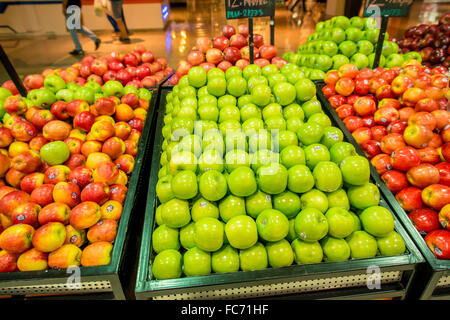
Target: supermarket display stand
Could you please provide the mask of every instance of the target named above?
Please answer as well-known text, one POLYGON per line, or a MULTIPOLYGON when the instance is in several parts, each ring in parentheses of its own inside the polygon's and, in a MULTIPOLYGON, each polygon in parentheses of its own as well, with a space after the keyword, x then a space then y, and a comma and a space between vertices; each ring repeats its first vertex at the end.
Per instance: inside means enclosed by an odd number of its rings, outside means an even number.
MULTIPOLYGON (((407 252, 400 256, 381 257, 304 265, 293 265, 282 268, 271 268, 255 271, 242 271, 220 274, 211 274, 207 276, 185 277, 175 279, 155 280, 152 276, 152 261, 154 254, 152 247, 151 238, 155 223, 154 213, 158 204, 155 188, 157 182, 160 163, 161 147, 163 139, 161 130, 164 124, 165 106, 166 96, 173 88, 169 86, 163 86, 157 102, 158 108, 155 132, 155 140, 153 148, 145 215, 139 259, 135 296, 137 300, 156 299, 251 299, 256 298, 279 299, 366 299, 397 298, 404 299, 409 291, 418 265, 424 262, 422 255, 399 221, 394 215, 395 228, 405 241, 407 252), (375 268, 380 272, 376 274, 380 282, 380 287, 370 289, 368 285, 371 277, 370 268, 375 268)), ((383 197, 379 204, 392 211, 387 201, 383 197)))
MULTIPOLYGON (((425 259, 427 263, 420 265, 414 278, 411 289, 408 293, 408 298, 415 299, 450 299, 450 260, 443 260, 436 257, 428 247, 424 240, 422 235, 418 232, 406 213, 395 198, 393 194, 382 180, 375 168, 371 164, 371 174, 384 197, 387 201, 420 251, 425 259)), ((326 84, 322 81, 317 81, 317 95, 322 105, 332 117, 334 121, 343 132, 346 140, 352 142, 355 146, 356 150, 360 155, 365 156, 363 151, 356 142, 352 135, 338 116, 320 89, 326 84)))

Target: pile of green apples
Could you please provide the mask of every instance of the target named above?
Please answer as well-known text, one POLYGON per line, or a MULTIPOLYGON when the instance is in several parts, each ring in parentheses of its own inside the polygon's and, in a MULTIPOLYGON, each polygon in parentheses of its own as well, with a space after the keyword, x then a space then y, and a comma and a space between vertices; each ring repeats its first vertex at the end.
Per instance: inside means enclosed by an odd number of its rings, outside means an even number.
POLYGON ((242 70, 234 66, 224 71, 214 67, 207 72, 200 67, 192 67, 166 97, 159 172, 156 187, 157 203, 152 241, 152 277, 157 280, 228 272, 247 271, 284 267, 296 264, 308 264, 370 258, 380 255, 397 255, 405 253, 405 244, 402 238, 394 229, 394 219, 390 211, 380 205, 380 193, 378 187, 370 182, 369 161, 357 154, 353 145, 344 141, 342 130, 333 126, 316 97, 316 85, 305 77, 296 65, 286 64, 280 70, 274 65, 263 66, 249 65, 242 70))
MULTIPOLYGON (((307 39, 306 44, 300 45, 296 53, 290 52, 285 54, 283 58, 292 63, 302 67, 302 71, 311 79, 316 80, 324 78, 326 72, 330 70, 337 70, 341 65, 351 63, 357 66, 359 70, 366 68, 373 68, 373 64, 380 31, 374 18, 362 18, 357 16, 350 18, 343 16, 337 16, 325 21, 318 22, 315 28, 316 32, 310 35, 307 39)), ((380 67, 390 68, 402 65, 403 62, 410 59, 421 59, 420 54, 413 51, 406 54, 399 53, 399 46, 393 41, 389 41, 389 34, 386 32, 379 63, 380 67)))

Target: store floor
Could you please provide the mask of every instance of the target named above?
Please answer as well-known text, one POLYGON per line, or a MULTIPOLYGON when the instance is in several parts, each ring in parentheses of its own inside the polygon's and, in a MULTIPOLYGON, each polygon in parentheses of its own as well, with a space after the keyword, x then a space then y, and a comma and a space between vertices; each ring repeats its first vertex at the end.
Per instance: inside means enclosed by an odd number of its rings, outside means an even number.
MULTIPOLYGON (((187 0, 187 7, 172 7, 167 26, 165 30, 133 30, 131 44, 123 44, 114 39, 112 30, 97 32, 102 41, 100 48, 95 52, 93 41, 81 34, 80 39, 86 54, 102 55, 112 51, 127 52, 133 49, 136 44, 142 44, 149 50, 159 57, 165 57, 170 65, 175 68, 179 60, 186 57, 190 49, 194 46, 196 38, 202 36, 214 37, 220 34, 221 27, 226 23, 223 0, 187 0)), ((80 57, 73 57, 67 53, 73 49, 73 44, 69 35, 61 36, 41 36, 30 38, 1 38, 0 42, 9 56, 19 75, 23 77, 28 74, 35 73, 40 73, 47 68, 66 67, 78 61, 80 57)), ((314 27, 317 22, 325 19, 325 7, 317 4, 313 1, 306 1, 309 12, 303 15, 300 11, 300 18, 293 19, 290 11, 282 7, 276 9, 274 42, 280 53, 288 51, 295 51, 299 45, 305 43, 307 36, 314 32, 314 27)), ((391 19, 388 28, 389 35, 400 36, 408 26, 419 23, 434 22, 439 16, 450 8, 450 4, 437 4, 414 1, 409 18, 403 18, 391 19)), ((254 32, 262 34, 266 42, 270 43, 270 30, 268 18, 255 19, 254 32)), ((4 70, 0 70, 0 81, 8 80, 8 76, 4 70)), ((235 26, 241 23, 246 23, 246 20, 230 20, 227 22, 235 26)))

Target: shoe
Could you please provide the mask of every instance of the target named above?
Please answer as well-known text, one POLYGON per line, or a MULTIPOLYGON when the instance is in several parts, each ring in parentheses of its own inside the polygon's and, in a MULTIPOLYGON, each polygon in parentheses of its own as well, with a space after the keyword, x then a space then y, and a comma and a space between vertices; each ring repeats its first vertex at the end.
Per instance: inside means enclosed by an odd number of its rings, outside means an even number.
POLYGON ((125 43, 130 43, 131 42, 130 38, 126 37, 128 38, 124 38, 120 37, 119 40, 120 42, 125 43))
POLYGON ((78 50, 76 49, 68 53, 75 56, 84 55, 84 51, 82 50, 78 50))
POLYGON ((101 41, 98 37, 95 41, 95 49, 96 51, 99 47, 101 43, 101 41))

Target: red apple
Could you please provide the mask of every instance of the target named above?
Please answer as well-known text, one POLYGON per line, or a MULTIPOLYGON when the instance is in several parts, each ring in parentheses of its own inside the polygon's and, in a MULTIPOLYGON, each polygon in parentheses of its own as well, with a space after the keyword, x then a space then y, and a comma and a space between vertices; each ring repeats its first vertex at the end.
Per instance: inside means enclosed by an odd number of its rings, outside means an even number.
POLYGON ((408 182, 405 174, 402 172, 395 170, 391 170, 386 172, 380 177, 392 193, 396 193, 407 187, 408 187, 408 182))
POLYGON ((413 224, 421 235, 425 236, 432 231, 440 229, 440 225, 438 216, 438 212, 428 208, 421 208, 423 209, 418 209, 411 211, 408 215, 413 224))
POLYGON ((396 198, 402 208, 406 211, 411 211, 416 209, 420 209, 424 207, 424 204, 422 200, 422 190, 418 188, 414 187, 407 187, 402 190, 396 194, 395 198, 396 198))
POLYGON ((442 184, 433 184, 426 187, 422 192, 422 199, 425 204, 426 205, 436 210, 440 210, 444 206, 450 203, 450 187, 442 184))

